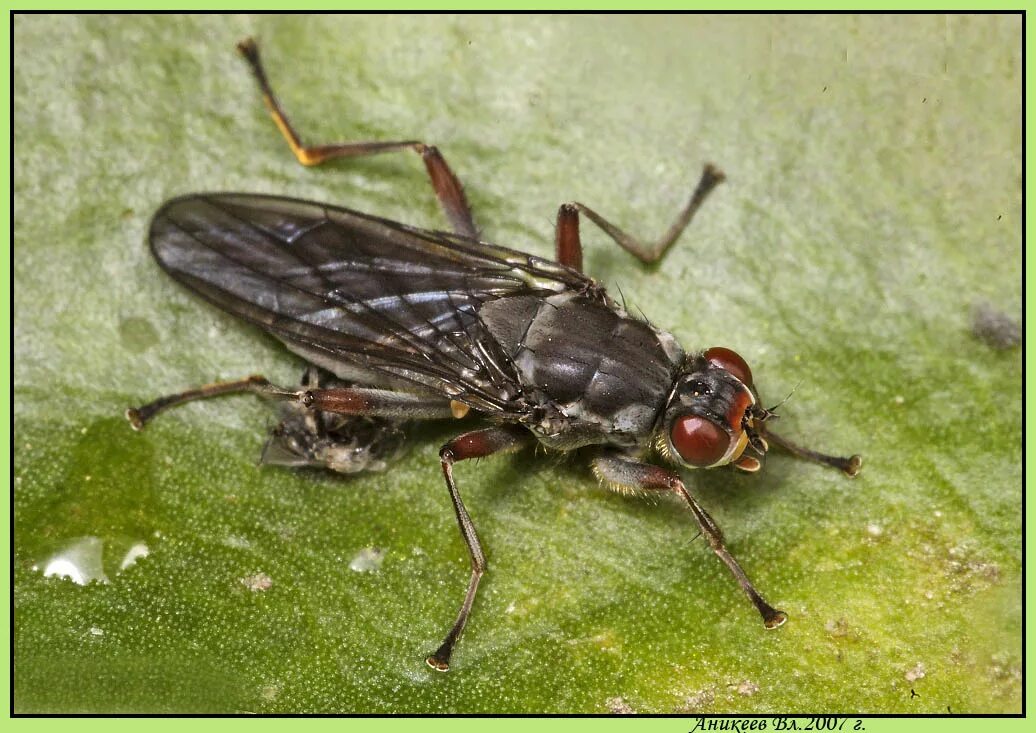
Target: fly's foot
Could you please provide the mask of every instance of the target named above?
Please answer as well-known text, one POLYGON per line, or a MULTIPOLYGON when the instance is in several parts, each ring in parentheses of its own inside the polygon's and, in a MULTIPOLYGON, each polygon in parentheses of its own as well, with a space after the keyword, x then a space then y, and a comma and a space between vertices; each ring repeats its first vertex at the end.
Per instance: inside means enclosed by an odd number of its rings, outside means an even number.
POLYGON ((785 612, 775 609, 770 608, 770 614, 764 617, 764 627, 767 629, 775 629, 785 624, 788 618, 785 612))
POLYGON ((850 478, 857 476, 861 469, 863 461, 862 456, 855 454, 845 460, 845 464, 839 468, 850 478))
POLYGON ((426 664, 433 669, 440 672, 445 672, 450 669, 448 661, 440 657, 438 651, 436 653, 426 658, 426 664))
POLYGON ((125 412, 125 416, 130 423, 133 430, 138 431, 142 431, 145 425, 145 421, 141 418, 140 411, 136 408, 128 408, 125 412))

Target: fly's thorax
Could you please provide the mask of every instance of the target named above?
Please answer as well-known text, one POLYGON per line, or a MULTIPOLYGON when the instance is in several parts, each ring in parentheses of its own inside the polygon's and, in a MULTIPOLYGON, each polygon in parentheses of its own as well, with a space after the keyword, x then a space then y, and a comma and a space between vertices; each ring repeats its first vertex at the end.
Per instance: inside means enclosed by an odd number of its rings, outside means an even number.
POLYGON ((673 336, 629 315, 615 303, 581 292, 501 298, 485 302, 476 314, 505 356, 511 360, 524 395, 548 417, 542 419, 527 410, 528 423, 543 444, 568 449, 588 444, 647 445, 684 357, 673 336))
POLYGON ((759 408, 750 368, 737 353, 723 347, 715 347, 689 357, 674 383, 656 438, 656 448, 669 461, 692 468, 709 468, 731 464, 750 473, 759 469, 767 445, 757 431, 758 423, 767 412, 759 408))

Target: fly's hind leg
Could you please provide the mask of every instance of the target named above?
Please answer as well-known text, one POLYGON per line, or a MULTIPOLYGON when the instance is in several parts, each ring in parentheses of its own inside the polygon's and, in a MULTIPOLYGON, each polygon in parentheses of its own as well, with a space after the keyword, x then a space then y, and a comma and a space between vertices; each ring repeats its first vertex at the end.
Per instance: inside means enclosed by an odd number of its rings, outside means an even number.
POLYGON ((757 591, 738 562, 726 548, 722 533, 712 518, 688 491, 680 477, 672 471, 656 466, 639 462, 614 453, 604 452, 593 459, 592 468, 596 476, 607 485, 618 490, 647 491, 669 491, 678 495, 687 503, 711 549, 726 565, 762 617, 766 628, 776 628, 786 621, 786 614, 770 605, 757 591))
POLYGON ((127 409, 126 415, 134 429, 141 430, 158 414, 169 408, 199 399, 238 393, 251 393, 281 402, 281 419, 271 433, 261 454, 260 463, 280 466, 325 468, 344 474, 384 470, 403 450, 405 435, 402 425, 412 420, 456 418, 464 415, 456 403, 437 396, 411 394, 353 385, 338 380, 315 366, 307 369, 300 389, 288 389, 274 385, 261 376, 211 384, 162 397, 140 407, 127 409))
MULTIPOLYGON (((410 420, 358 414, 340 414, 313 409, 296 400, 280 402, 280 422, 273 428, 261 454, 260 463, 274 466, 324 468, 343 474, 382 471, 404 451, 406 436, 403 427, 410 420)), ((330 388, 344 389, 361 386, 340 379, 312 364, 307 368, 302 380, 302 388, 312 391, 330 388)))
POLYGON ((457 234, 477 239, 478 234, 462 185, 437 149, 417 140, 354 142, 334 143, 310 146, 304 144, 280 104, 268 80, 260 58, 258 46, 254 39, 247 38, 238 43, 237 48, 249 64, 260 88, 266 106, 293 153, 302 165, 314 166, 333 159, 366 156, 411 149, 421 156, 440 204, 452 227, 457 234))
POLYGON ((725 177, 721 170, 708 163, 689 201, 663 236, 654 243, 646 243, 620 229, 586 206, 577 202, 563 204, 559 209, 556 226, 556 261, 582 272, 582 251, 579 234, 579 212, 583 214, 599 227, 620 246, 645 264, 652 265, 659 262, 684 231, 707 196, 725 177))
POLYGON ((487 456, 497 453, 515 451, 532 442, 532 435, 523 428, 512 426, 502 426, 468 432, 448 442, 440 451, 442 469, 461 533, 469 552, 471 560, 471 575, 466 594, 454 623, 437 651, 426 659, 427 664, 437 671, 448 671, 453 649, 463 630, 472 607, 479 582, 486 568, 486 560, 473 523, 462 501, 453 476, 453 464, 459 461, 487 456))
POLYGON ((134 430, 140 431, 158 414, 170 408, 200 399, 230 394, 250 393, 272 398, 289 399, 297 395, 297 390, 288 390, 274 385, 261 375, 252 375, 243 379, 212 383, 173 394, 165 395, 139 407, 129 407, 125 414, 134 430))
POLYGON ((140 407, 131 407, 125 413, 134 430, 141 430, 158 414, 172 407, 201 399, 230 394, 250 393, 271 399, 294 402, 317 411, 347 415, 359 415, 405 420, 442 419, 457 416, 456 407, 443 397, 407 393, 366 387, 345 387, 321 389, 290 389, 274 385, 261 375, 254 375, 238 380, 213 383, 161 397, 140 407))

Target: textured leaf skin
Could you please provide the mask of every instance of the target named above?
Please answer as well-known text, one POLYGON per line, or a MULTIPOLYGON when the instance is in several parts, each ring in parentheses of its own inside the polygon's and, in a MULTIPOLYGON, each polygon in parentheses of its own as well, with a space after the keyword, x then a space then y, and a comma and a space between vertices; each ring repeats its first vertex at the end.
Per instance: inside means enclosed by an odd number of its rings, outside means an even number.
POLYGON ((992 348, 970 332, 972 307, 986 301, 1018 321, 1021 307, 1020 20, 994 17, 364 18, 14 17, 15 706, 18 711, 401 712, 778 712, 1019 712, 1021 705, 1021 353, 992 348), (164 199, 191 191, 247 190, 329 201, 424 227, 444 226, 418 159, 404 154, 307 170, 296 164, 271 125, 232 44, 249 33, 260 37, 274 85, 307 139, 420 137, 439 146, 465 183, 484 235, 502 244, 549 257, 557 204, 577 199, 647 237, 663 230, 710 159, 729 176, 661 269, 648 273, 586 226, 586 269, 692 348, 722 344, 746 356, 767 401, 798 388, 782 411, 785 432, 829 450, 865 454, 865 472, 854 481, 775 455, 757 477, 710 471, 687 477, 762 590, 791 617, 781 630, 767 633, 676 502, 627 499, 599 489, 579 460, 521 456, 458 467, 457 478, 489 552, 490 573, 448 676, 424 667, 460 600, 469 570, 435 457, 451 426, 422 427, 413 450, 393 471, 354 479, 255 466, 272 412, 246 397, 179 409, 135 435, 120 416, 126 406, 197 382, 258 372, 284 382, 297 379, 302 365, 278 344, 183 293, 153 262, 144 241, 148 218, 164 199), (110 583, 79 586, 34 570, 71 540, 100 537, 110 583), (385 551, 376 573, 348 568, 369 547, 385 551), (120 573, 117 559, 138 540, 151 554, 120 573))

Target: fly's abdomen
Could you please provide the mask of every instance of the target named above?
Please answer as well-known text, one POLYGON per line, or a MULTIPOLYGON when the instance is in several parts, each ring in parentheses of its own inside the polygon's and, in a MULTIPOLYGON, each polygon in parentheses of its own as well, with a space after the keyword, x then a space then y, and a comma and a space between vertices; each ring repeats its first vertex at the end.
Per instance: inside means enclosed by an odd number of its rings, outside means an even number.
POLYGON ((529 296, 491 301, 482 306, 478 314, 514 362, 524 384, 556 405, 572 420, 598 425, 600 442, 628 442, 647 437, 668 396, 682 353, 672 337, 603 303, 578 294, 567 293, 544 297, 529 296))

